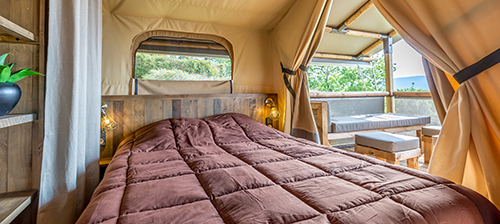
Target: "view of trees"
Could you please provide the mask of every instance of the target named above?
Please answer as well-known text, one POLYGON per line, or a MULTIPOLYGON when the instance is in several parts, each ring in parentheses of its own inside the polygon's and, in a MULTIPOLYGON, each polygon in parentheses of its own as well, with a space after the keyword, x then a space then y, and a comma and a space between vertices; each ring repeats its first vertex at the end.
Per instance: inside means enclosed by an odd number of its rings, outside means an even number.
MULTIPOLYGON (((231 80, 231 59, 215 58, 191 57, 156 54, 137 53, 135 70, 136 78, 147 80, 231 80)), ((383 55, 378 55, 378 61, 372 63, 371 67, 359 67, 311 65, 309 69, 309 85, 311 91, 326 92, 373 91, 385 91, 385 65, 383 55)), ((431 99, 402 99, 395 100, 396 112, 404 114, 423 115, 431 116, 433 125, 439 123, 433 103, 431 99)), ((428 91, 421 89, 415 88, 414 84, 410 87, 395 90, 398 91, 428 91)))
POLYGON ((150 80, 231 80, 231 60, 228 58, 214 58, 178 56, 162 54, 157 54, 137 53, 136 55, 135 74, 137 79, 150 80))
MULTIPOLYGON (((370 67, 362 67, 358 66, 354 67, 342 66, 318 65, 310 65, 308 74, 309 80, 309 87, 311 91, 324 92, 354 92, 377 91, 385 91, 385 61, 383 55, 378 55, 373 56, 378 59, 376 62, 372 62, 370 67)), ((423 89, 415 88, 412 82, 413 86, 406 88, 396 89, 396 91, 428 91, 423 89)), ((396 71, 396 66, 394 66, 394 71, 396 71)))
POLYGON ((361 66, 354 67, 340 66, 318 65, 310 65, 308 74, 309 80, 309 87, 311 91, 326 92, 347 92, 370 91, 385 91, 385 69, 383 57, 379 56, 378 61, 372 63, 372 67, 359 67, 361 66))
POLYGON ((428 90, 417 88, 414 87, 415 83, 413 82, 412 81, 412 86, 410 87, 404 88, 400 88, 395 91, 411 92, 429 92, 429 90, 428 90))
MULTIPOLYGON (((385 63, 383 55, 377 55, 378 61, 372 63, 370 67, 327 66, 323 65, 310 65, 308 74, 309 80, 309 86, 311 91, 324 92, 353 92, 376 91, 385 91, 385 63)), ((399 98, 395 100, 395 112, 402 114, 431 116, 431 124, 436 125, 440 123, 432 99, 399 98)), ((429 91, 414 87, 414 82, 411 87, 395 89, 398 91, 429 91)))

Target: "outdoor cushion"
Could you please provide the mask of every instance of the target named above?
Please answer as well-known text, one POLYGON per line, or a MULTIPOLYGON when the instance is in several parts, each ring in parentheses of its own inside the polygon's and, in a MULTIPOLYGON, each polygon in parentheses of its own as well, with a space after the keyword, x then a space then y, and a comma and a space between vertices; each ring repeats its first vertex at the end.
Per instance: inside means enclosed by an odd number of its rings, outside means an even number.
POLYGON ((424 125, 430 123, 430 116, 420 116, 400 114, 386 113, 376 114, 358 115, 352 116, 332 117, 331 120, 332 133, 352 132, 353 131, 367 130, 389 128, 410 126, 419 125, 424 125))
POLYGON ((422 128, 422 135, 427 136, 439 135, 442 127, 440 126, 425 126, 423 127, 422 128))
POLYGON ((391 152, 396 152, 401 151, 418 148, 419 146, 419 138, 415 137, 395 134, 383 132, 370 132, 372 133, 356 134, 355 137, 355 143, 359 145, 370 147, 381 150, 391 152))

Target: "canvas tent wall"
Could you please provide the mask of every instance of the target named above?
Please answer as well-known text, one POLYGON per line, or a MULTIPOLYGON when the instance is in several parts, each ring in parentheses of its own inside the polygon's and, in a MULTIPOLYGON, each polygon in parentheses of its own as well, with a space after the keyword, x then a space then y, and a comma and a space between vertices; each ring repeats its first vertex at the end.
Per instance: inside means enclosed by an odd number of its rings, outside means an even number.
MULTIPOLYGON (((270 30, 278 24, 281 19, 295 2, 294 0, 267 1, 263 0, 249 1, 154 1, 146 1, 134 0, 130 1, 112 0, 103 0, 103 66, 102 95, 126 95, 132 93, 132 54, 134 39, 139 35, 152 30, 163 31, 173 31, 183 33, 215 35, 225 39, 233 46, 233 93, 263 93, 276 92, 280 97, 284 95, 281 79, 277 83, 272 74, 279 74, 279 61, 274 53, 270 30)), ((204 88, 194 88, 190 87, 191 93, 214 93, 204 88)), ((169 83, 164 83, 165 94, 178 92, 169 92, 169 83)), ((308 12, 303 12, 297 16, 308 17, 308 12)), ((228 93, 224 88, 220 88, 221 93, 228 93)), ((284 99, 281 97, 279 105, 283 105, 284 99)))
MULTIPOLYGON (((181 1, 103 0, 103 60, 102 95, 127 95, 133 93, 133 54, 135 38, 145 33, 153 31, 164 31, 194 34, 205 34, 217 36, 226 40, 233 46, 233 93, 278 93, 280 110, 285 112, 286 102, 286 93, 279 62, 286 61, 286 57, 293 58, 294 51, 299 47, 303 33, 307 33, 306 28, 318 1, 292 0, 276 0, 272 1, 260 0, 245 1, 217 0, 198 1, 194 0, 181 1), (276 27, 287 27, 287 29, 276 29, 276 27), (284 19, 287 13, 291 19, 284 19)), ((331 34, 326 34, 317 52, 355 55, 375 41, 370 38, 331 34)), ((326 25, 336 26, 366 2, 366 0, 344 0, 332 2, 330 17, 326 25)), ((373 6, 367 13, 351 25, 356 28, 366 28, 375 32, 387 32, 392 29, 373 6)), ((210 91, 206 88, 195 88, 188 83, 186 88, 193 93, 212 93, 217 92, 228 93, 227 88, 214 89, 210 91)), ((179 88, 173 92, 169 86, 176 85, 166 82, 159 85, 155 84, 157 89, 164 89, 166 93, 179 93, 179 88)), ((370 55, 378 51, 380 47, 367 53, 370 55)), ((284 116, 280 125, 282 130, 284 121, 284 116)))
POLYGON ((230 42, 233 48, 234 72, 233 76, 234 84, 234 93, 251 93, 270 92, 274 91, 272 76, 273 68, 273 53, 269 51, 272 47, 269 30, 274 27, 295 1, 288 0, 274 1, 169 1, 141 1, 137 0, 129 1, 103 0, 103 78, 102 89, 104 95, 123 95, 130 94, 131 90, 132 66, 132 46, 135 37, 145 32, 154 30, 174 31, 182 33, 207 34, 218 36, 230 42))

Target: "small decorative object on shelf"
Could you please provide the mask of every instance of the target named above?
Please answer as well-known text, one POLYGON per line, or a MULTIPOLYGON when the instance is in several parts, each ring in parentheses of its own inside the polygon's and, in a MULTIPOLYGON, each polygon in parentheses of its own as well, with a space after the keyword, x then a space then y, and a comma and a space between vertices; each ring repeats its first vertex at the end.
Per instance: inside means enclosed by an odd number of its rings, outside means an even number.
POLYGON ((265 104, 266 106, 270 107, 271 111, 270 112, 270 116, 268 117, 266 117, 266 125, 272 127, 273 125, 273 120, 277 120, 279 119, 281 115, 277 108, 276 107, 274 101, 271 99, 273 98, 268 97, 267 99, 266 97, 265 104))
POLYGON ((8 56, 8 53, 0 56, 0 116, 5 116, 16 106, 20 99, 22 93, 20 87, 14 83, 28 76, 35 75, 43 75, 30 69, 23 69, 12 73, 11 70, 15 63, 11 63, 7 65, 4 65, 6 57, 8 56))
POLYGON ((102 133, 105 133, 107 131, 111 131, 117 128, 118 126, 118 124, 106 113, 107 105, 108 104, 103 103, 101 107, 101 129, 102 133))

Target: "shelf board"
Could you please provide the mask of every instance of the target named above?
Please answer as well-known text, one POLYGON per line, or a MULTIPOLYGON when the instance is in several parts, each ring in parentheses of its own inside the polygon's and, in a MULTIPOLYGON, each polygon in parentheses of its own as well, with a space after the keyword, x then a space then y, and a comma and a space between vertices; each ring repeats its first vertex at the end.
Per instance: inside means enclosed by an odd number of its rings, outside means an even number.
POLYGON ((108 165, 112 159, 112 157, 103 157, 99 159, 99 163, 100 167, 103 167, 108 165))
POLYGON ((1 16, 0 17, 0 41, 14 43, 36 43, 35 40, 35 35, 31 32, 18 25, 7 19, 1 16))
POLYGON ((35 120, 37 120, 37 114, 35 113, 31 113, 33 114, 18 114, 8 115, 1 117, 0 118, 0 128, 3 128, 12 126, 26 123, 31 122, 35 120))
POLYGON ((33 195, 36 193, 36 190, 29 190, 25 191, 13 192, 4 193, 0 194, 0 224, 4 224, 10 223, 23 211, 31 204, 33 195))

